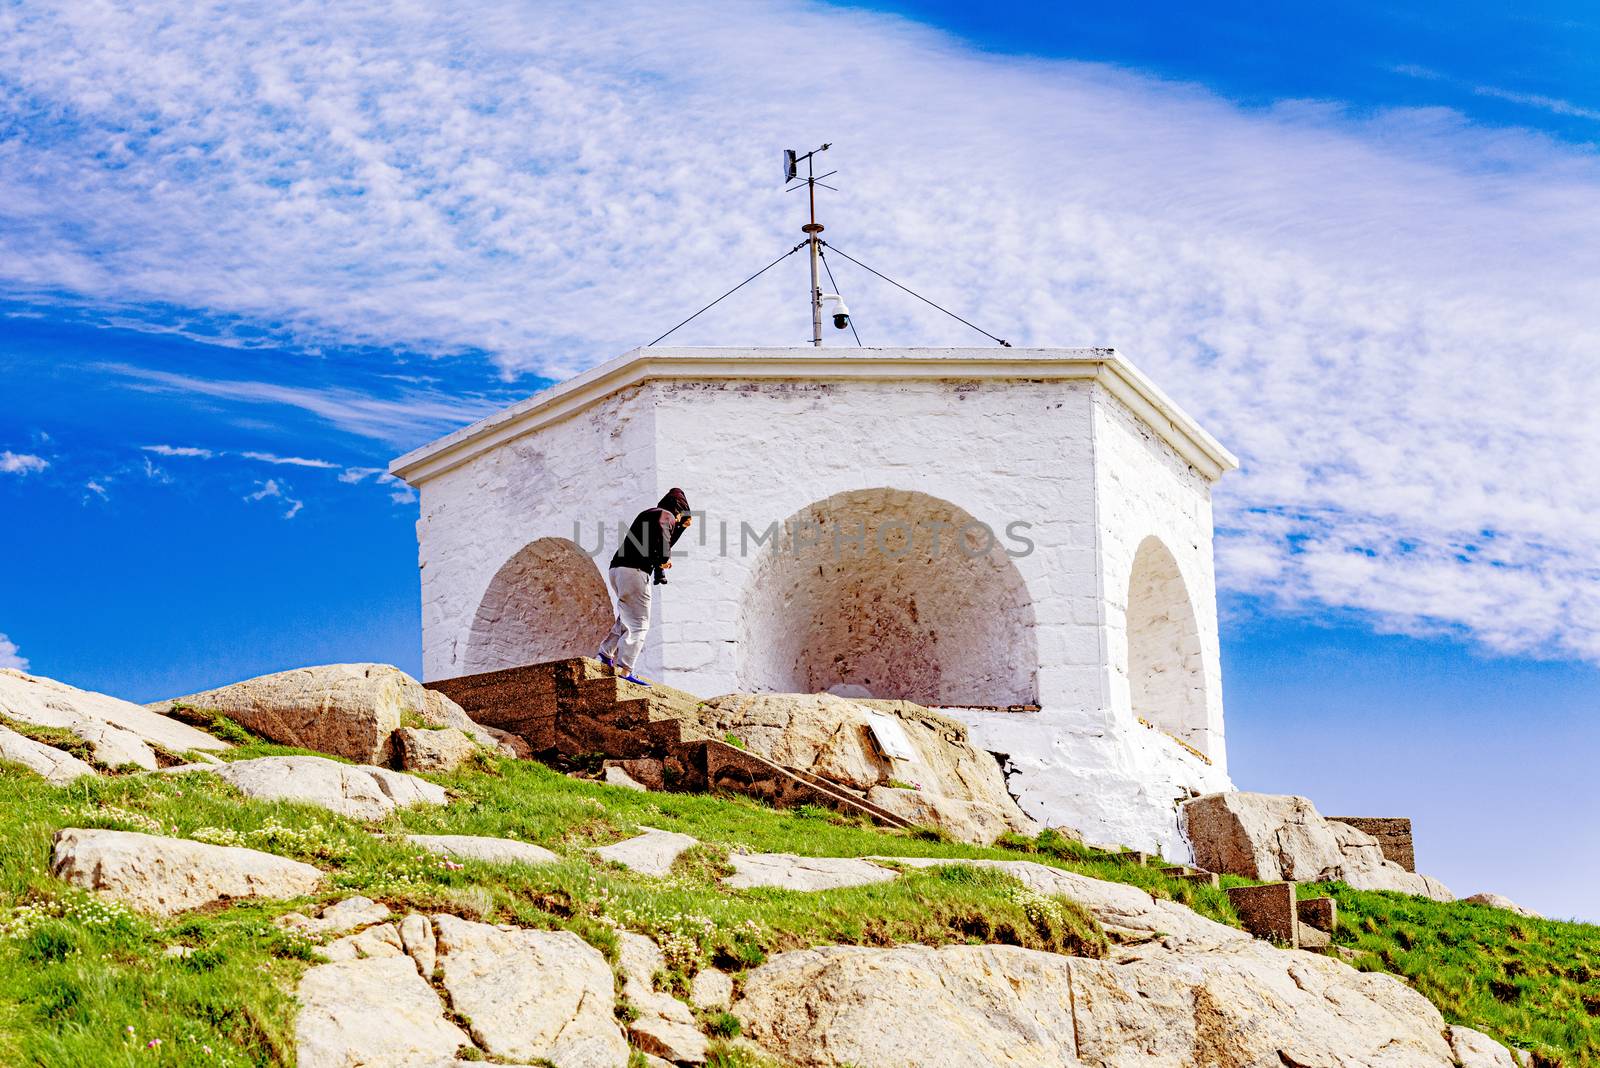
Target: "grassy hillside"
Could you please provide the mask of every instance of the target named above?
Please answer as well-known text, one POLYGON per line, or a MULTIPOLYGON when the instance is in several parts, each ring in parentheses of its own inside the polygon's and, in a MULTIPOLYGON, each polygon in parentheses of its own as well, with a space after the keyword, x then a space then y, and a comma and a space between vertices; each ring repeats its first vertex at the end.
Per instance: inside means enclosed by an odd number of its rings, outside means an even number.
MULTIPOLYGON (((212 776, 124 775, 85 780, 59 790, 18 769, 0 771, 0 975, 0 1063, 61 1066, 293 1064, 291 993, 299 974, 317 958, 311 943, 273 927, 272 917, 307 902, 237 906, 166 920, 148 919, 59 884, 47 874, 51 836, 62 826, 108 827, 250 846, 312 862, 330 872, 329 901, 356 891, 396 907, 454 912, 472 918, 572 929, 611 955, 617 926, 655 935, 680 981, 711 962, 736 972, 785 949, 824 943, 1001 942, 1094 956, 1104 951, 1103 934, 1082 909, 1038 895, 999 873, 951 868, 917 870, 892 883, 807 894, 770 890, 729 891, 718 885, 729 849, 841 856, 883 854, 1034 860, 1146 887, 1224 922, 1235 922, 1224 894, 1116 861, 1052 834, 986 849, 855 824, 825 810, 775 812, 742 799, 639 793, 572 779, 536 764, 489 758, 478 768, 436 779, 454 795, 448 807, 412 809, 366 826, 308 806, 248 801, 212 776), (533 842, 560 852, 562 863, 538 868, 449 863, 398 841, 407 832, 493 835, 533 842), (598 862, 584 849, 635 833, 641 825, 686 832, 705 843, 681 858, 670 880, 651 880, 598 862)), ((1549 1064, 1595 1065, 1592 1019, 1560 1021, 1594 1005, 1595 929, 1510 919, 1491 910, 1340 890, 1343 942, 1369 951, 1364 964, 1409 975, 1450 1017, 1519 1043, 1526 1034, 1550 1048, 1549 1064), (1526 991, 1514 1007, 1479 972, 1526 991)), ((725 1068, 744 1062, 728 1053, 725 1068)))
POLYGON ((1538 1065, 1568 1067, 1600 1065, 1600 926, 1525 918, 1507 911, 1463 902, 1441 903, 1403 894, 1359 891, 1338 884, 1318 889, 1337 898, 1339 914, 1335 943, 1361 953, 1355 966, 1401 975, 1438 1006, 1448 1021, 1477 1028, 1509 1044, 1534 1051, 1538 1065))

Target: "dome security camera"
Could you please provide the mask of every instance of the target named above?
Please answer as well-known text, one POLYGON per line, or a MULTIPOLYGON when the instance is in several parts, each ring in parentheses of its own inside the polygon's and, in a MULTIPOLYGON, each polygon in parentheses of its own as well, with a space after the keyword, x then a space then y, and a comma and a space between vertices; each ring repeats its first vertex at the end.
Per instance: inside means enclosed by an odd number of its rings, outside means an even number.
POLYGON ((823 294, 821 300, 825 303, 832 302, 835 306, 832 312, 833 323, 836 329, 842 330, 848 328, 850 324, 850 314, 842 297, 838 294, 823 294))

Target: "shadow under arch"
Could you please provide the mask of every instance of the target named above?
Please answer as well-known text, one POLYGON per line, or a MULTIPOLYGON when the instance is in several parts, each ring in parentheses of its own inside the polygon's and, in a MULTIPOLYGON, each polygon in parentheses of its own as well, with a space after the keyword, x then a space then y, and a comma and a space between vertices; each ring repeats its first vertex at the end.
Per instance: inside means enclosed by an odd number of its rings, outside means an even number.
POLYGON ((1158 537, 1148 536, 1138 545, 1130 575, 1127 609, 1128 670, 1132 712, 1204 753, 1209 740, 1205 672, 1196 612, 1174 555, 1158 537))
POLYGON ((460 667, 464 675, 584 655, 593 655, 614 620, 611 598, 598 566, 573 540, 548 536, 529 543, 507 560, 490 582, 476 612, 460 667))
POLYGON ((767 545, 751 568, 740 603, 738 633, 738 676, 741 689, 762 692, 836 692, 849 696, 905 699, 928 705, 1001 706, 1037 703, 1037 649, 1033 604, 1021 574, 996 535, 967 512, 946 500, 916 492, 876 488, 844 492, 808 505, 786 520, 776 541, 767 545))

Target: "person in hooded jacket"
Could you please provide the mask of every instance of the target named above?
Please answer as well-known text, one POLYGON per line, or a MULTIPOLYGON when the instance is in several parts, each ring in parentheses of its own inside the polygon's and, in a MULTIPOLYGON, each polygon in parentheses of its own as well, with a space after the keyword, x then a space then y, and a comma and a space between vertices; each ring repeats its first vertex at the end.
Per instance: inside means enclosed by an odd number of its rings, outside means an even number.
POLYGON ((644 511, 636 516, 610 562, 609 579, 617 601, 617 618, 598 652, 599 658, 629 681, 645 685, 650 683, 634 674, 634 664, 644 645, 649 628, 652 585, 665 583, 673 545, 692 522, 689 504, 683 490, 673 487, 655 507, 644 511))

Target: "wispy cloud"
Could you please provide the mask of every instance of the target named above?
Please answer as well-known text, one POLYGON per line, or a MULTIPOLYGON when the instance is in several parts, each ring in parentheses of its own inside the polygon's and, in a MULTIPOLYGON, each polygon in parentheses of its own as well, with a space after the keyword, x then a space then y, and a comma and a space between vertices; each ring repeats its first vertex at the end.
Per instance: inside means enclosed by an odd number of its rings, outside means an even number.
MULTIPOLYGON (((100 480, 92 479, 84 482, 84 489, 93 494, 103 501, 109 500, 109 493, 105 483, 111 480, 100 480)), ((84 498, 86 503, 89 499, 87 493, 84 498)))
POLYGON ((300 512, 304 505, 303 501, 290 496, 284 487, 276 479, 268 479, 264 483, 260 483, 255 491, 245 496, 246 501, 257 502, 271 499, 276 500, 287 506, 287 510, 282 515, 282 519, 292 519, 300 512))
MULTIPOLYGON (((405 391, 394 397, 379 397, 352 388, 337 386, 319 388, 281 385, 267 382, 204 378, 122 364, 106 364, 102 369, 133 381, 134 388, 194 394, 253 405, 281 405, 308 412, 349 433, 378 440, 413 444, 426 435, 456 428, 493 410, 496 405, 481 398, 461 398, 430 390, 405 391)), ((252 459, 262 459, 269 454, 245 453, 252 459)), ((308 461, 307 466, 323 466, 323 461, 308 461)))
POLYGON ((278 465, 284 465, 323 469, 334 469, 342 466, 326 460, 298 457, 287 457, 265 452, 248 451, 241 454, 247 459, 278 465))
MULTIPOLYGON (((151 1, 108 8, 0 8, 0 83, 27 136, 0 157, 0 280, 15 293, 64 294, 133 323, 170 324, 180 307, 183 331, 396 345, 432 353, 487 352, 509 372, 569 373, 653 336, 795 240, 798 207, 774 182, 776 150, 831 140, 842 193, 822 202, 830 239, 1020 343, 1118 345, 1245 458, 1215 498, 1224 589, 1295 610, 1360 610, 1386 628, 1465 630, 1495 649, 1600 659, 1600 419, 1600 301, 1600 163, 1593 154, 1517 129, 1485 129, 1441 108, 1354 115, 1333 103, 1298 101, 1258 110, 1100 65, 987 56, 893 16, 808 4, 484 3, 431 9, 355 2, 320 9, 180 8, 151 1), (793 64, 792 41, 816 38, 830 45, 793 64), (695 62, 653 43, 694 40, 695 62)), ((246 405, 288 405, 370 439, 406 445, 482 414, 488 403, 419 388, 397 395, 120 368, 129 384, 246 405)), ((673 339, 685 343, 792 343, 806 332, 803 265, 786 263, 673 339)), ((981 341, 844 264, 835 267, 867 344, 966 344, 981 341)))
POLYGON ((17 645, 3 633, 0 633, 0 668, 9 668, 26 672, 29 668, 29 661, 21 655, 17 645))
POLYGON ((340 482, 348 484, 357 484, 374 475, 382 474, 384 469, 373 467, 348 467, 338 477, 340 482))
POLYGON ((215 455, 212 450, 203 448, 186 446, 175 446, 163 444, 141 446, 142 450, 166 457, 211 459, 215 455))
POLYGON ((1473 90, 1477 95, 1499 99, 1514 103, 1536 108, 1560 115, 1600 121, 1600 110, 1583 106, 1568 100, 1540 94, 1519 92, 1490 86, 1476 86, 1473 90))
POLYGON ((49 461, 39 456, 31 454, 20 454, 9 451, 0 451, 0 472, 14 474, 26 475, 31 473, 43 471, 50 466, 49 461))

